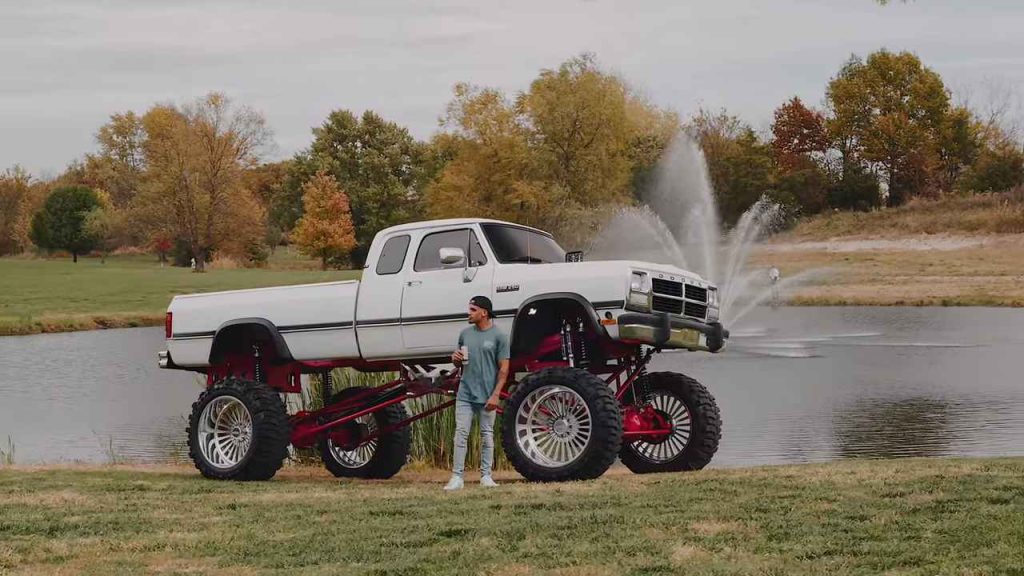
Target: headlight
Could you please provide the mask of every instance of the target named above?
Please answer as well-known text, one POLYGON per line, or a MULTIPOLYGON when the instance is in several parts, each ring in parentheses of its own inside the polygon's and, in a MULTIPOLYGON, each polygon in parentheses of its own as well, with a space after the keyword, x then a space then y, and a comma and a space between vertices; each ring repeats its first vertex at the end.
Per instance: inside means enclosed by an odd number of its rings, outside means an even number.
POLYGON ((630 288, 626 303, 626 308, 636 311, 643 312, 648 312, 650 309, 650 299, 649 297, 650 287, 646 272, 633 271, 631 275, 630 280, 630 288))
POLYGON ((634 271, 631 275, 630 288, 630 292, 638 292, 645 293, 649 292, 649 286, 647 280, 647 273, 634 271))
POLYGON ((709 287, 707 294, 708 299, 707 302, 709 307, 719 307, 719 297, 717 288, 713 287, 709 287))

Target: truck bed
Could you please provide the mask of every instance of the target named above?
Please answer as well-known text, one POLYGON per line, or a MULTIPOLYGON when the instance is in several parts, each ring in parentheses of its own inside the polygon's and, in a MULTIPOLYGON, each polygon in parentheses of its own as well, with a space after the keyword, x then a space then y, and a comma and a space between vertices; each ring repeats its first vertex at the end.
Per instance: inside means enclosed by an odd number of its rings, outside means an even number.
POLYGON ((359 281, 345 281, 175 296, 167 310, 173 314, 173 336, 168 342, 168 349, 175 364, 185 367, 207 366, 213 338, 218 328, 225 322, 248 318, 261 318, 271 321, 278 328, 295 360, 318 360, 338 358, 359 358, 359 351, 354 328, 355 305, 359 281))

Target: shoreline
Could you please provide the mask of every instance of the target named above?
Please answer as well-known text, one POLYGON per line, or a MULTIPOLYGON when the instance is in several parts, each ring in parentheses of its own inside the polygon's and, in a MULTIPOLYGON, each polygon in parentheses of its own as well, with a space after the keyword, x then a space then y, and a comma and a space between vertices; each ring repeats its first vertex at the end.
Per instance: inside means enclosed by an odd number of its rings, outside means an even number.
MULTIPOLYGON (((996 298, 964 295, 951 298, 931 298, 913 299, 895 298, 884 300, 853 296, 821 296, 797 294, 780 303, 779 307, 803 308, 808 307, 922 307, 1005 308, 1024 308, 1024 300, 996 298)), ((133 328, 156 327, 163 326, 164 315, 138 314, 140 315, 113 315, 109 316, 97 315, 84 319, 73 316, 34 321, 30 324, 0 325, 0 337, 10 337, 133 328)), ((770 306, 766 303, 762 306, 770 306)))
MULTIPOLYGON (((747 264, 753 268, 779 267, 784 281, 805 278, 784 290, 783 306, 880 306, 993 307, 1024 308, 1024 234, 883 234, 828 237, 784 234, 754 246, 747 264)), ((286 269, 220 270, 197 276, 184 269, 157 268, 149 261, 131 257, 112 258, 103 266, 85 261, 75 266, 63 261, 0 259, 0 264, 13 276, 7 280, 6 294, 0 294, 0 337, 163 325, 165 307, 173 294, 358 278, 359 271, 312 272, 286 269), (118 310, 119 306, 132 307, 134 311, 118 310), (88 294, 69 293, 83 288, 88 294), (93 307, 95 312, 76 312, 93 307)))

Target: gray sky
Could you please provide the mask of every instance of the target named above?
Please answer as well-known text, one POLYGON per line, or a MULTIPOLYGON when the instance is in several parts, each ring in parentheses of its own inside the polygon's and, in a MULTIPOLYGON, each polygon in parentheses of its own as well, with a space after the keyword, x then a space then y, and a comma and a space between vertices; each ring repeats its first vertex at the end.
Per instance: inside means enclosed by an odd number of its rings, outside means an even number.
POLYGON ((992 85, 1024 95, 1024 1, 919 0, 883 7, 870 0, 604 1, 521 0, 499 3, 478 1, 412 2, 334 0, 293 2, 153 1, 0 1, 0 170, 18 163, 37 175, 54 175, 74 159, 95 149, 94 133, 114 111, 143 111, 156 102, 182 103, 216 89, 263 112, 275 134, 276 147, 268 159, 283 158, 310 144, 310 132, 332 109, 373 110, 406 126, 420 139, 433 133, 455 82, 462 81, 514 91, 524 89, 540 69, 554 67, 567 58, 587 50, 658 104, 689 114, 699 106, 726 108, 764 130, 775 107, 793 94, 820 105, 827 81, 851 53, 863 55, 879 48, 914 51, 953 88, 971 89, 977 102, 992 85))

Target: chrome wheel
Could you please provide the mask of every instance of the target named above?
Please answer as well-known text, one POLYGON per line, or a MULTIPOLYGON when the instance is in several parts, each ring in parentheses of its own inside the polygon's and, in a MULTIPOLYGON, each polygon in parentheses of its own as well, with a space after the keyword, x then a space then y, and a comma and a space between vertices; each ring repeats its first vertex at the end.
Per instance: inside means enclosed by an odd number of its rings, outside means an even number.
MULTIPOLYGON (((359 468, 368 464, 375 453, 377 446, 376 438, 351 450, 347 450, 337 445, 331 440, 327 441, 329 451, 333 458, 341 465, 346 468, 359 468)), ((377 432, 376 420, 373 414, 369 414, 356 419, 353 423, 361 429, 365 427, 367 434, 371 435, 377 432)))
POLYGON ((253 431, 253 422, 250 412, 243 402, 234 396, 225 395, 217 397, 207 404, 201 413, 198 430, 198 442, 201 455, 214 468, 224 470, 232 468, 240 464, 248 453, 252 445, 253 431))
POLYGON ((655 442, 637 441, 630 444, 631 448, 641 457, 653 463, 663 463, 673 460, 683 453, 689 443, 693 424, 690 412, 683 400, 673 394, 659 390, 652 392, 651 401, 651 406, 669 421, 672 429, 670 434, 655 442))
POLYGON ((531 392, 520 405, 515 418, 515 435, 518 446, 525 456, 538 465, 553 468, 569 465, 581 456, 589 444, 592 434, 592 419, 590 410, 582 397, 572 389, 562 386, 541 386, 531 392))

